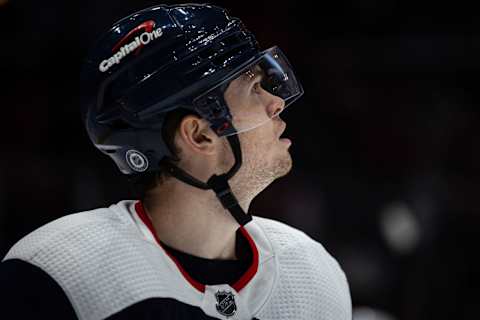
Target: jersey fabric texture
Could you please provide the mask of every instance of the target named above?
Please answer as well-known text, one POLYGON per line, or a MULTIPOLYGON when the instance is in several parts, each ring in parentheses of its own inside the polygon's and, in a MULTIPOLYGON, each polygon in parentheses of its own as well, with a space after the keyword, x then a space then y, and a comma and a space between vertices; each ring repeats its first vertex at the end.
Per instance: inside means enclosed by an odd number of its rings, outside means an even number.
MULTIPOLYGON (((138 201, 126 200, 112 206, 69 215, 56 220, 34 231, 14 245, 3 260, 0 277, 5 277, 6 269, 13 273, 11 266, 16 265, 33 277, 49 284, 45 286, 65 305, 68 301, 70 305, 61 307, 83 320, 112 319, 176 319, 291 320, 296 319, 351 320, 351 299, 345 275, 336 261, 321 245, 302 232, 277 221, 256 217, 237 232, 237 239, 241 239, 246 249, 243 260, 231 269, 239 271, 239 277, 233 277, 223 283, 213 280, 202 283, 199 275, 187 270, 188 258, 163 246, 153 231, 153 226, 138 201)), ((33 291, 42 296, 42 288, 31 287, 33 291)))

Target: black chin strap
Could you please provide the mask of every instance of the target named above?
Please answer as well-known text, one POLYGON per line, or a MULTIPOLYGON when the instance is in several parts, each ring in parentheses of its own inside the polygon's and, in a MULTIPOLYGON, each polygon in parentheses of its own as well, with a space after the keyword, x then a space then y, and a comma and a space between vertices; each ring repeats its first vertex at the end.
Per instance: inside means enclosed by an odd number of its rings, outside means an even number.
POLYGON ((242 163, 242 154, 239 140, 236 134, 227 137, 234 156, 235 162, 231 169, 227 173, 219 175, 214 175, 205 183, 195 178, 183 170, 172 164, 168 161, 164 161, 162 164, 172 176, 183 182, 201 189, 207 190, 212 189, 222 204, 224 208, 228 210, 239 224, 242 226, 252 220, 252 217, 242 209, 233 193, 232 192, 228 182, 229 179, 234 176, 239 169, 242 163))

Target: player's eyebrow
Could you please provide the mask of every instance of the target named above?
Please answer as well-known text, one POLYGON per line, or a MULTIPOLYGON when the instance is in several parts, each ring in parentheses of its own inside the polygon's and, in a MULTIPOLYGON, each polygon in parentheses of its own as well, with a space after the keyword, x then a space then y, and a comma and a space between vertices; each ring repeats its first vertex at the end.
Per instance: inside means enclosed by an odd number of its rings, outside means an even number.
POLYGON ((249 69, 241 75, 242 82, 249 84, 256 81, 260 78, 261 80, 263 77, 263 73, 261 69, 257 66, 258 67, 249 69))

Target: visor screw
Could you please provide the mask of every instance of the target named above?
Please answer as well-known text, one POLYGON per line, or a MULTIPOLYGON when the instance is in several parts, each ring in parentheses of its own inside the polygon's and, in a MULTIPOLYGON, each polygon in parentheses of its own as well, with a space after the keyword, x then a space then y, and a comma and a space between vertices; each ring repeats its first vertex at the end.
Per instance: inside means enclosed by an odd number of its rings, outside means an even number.
POLYGON ((228 123, 230 122, 224 122, 221 127, 220 126, 217 130, 217 134, 220 134, 228 128, 230 124, 228 123))

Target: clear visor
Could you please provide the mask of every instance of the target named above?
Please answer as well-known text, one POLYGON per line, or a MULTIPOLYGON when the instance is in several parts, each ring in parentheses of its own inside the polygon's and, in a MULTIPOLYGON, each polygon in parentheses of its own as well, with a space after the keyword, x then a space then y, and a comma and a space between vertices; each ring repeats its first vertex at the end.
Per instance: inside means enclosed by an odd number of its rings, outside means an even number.
POLYGON ((197 107, 200 106, 201 110, 196 109, 212 123, 212 127, 217 127, 226 119, 230 120, 237 132, 228 130, 224 132, 217 130, 222 136, 226 136, 251 130, 265 124, 278 115, 303 94, 303 88, 297 80, 290 64, 281 50, 277 46, 264 51, 262 55, 224 81, 218 86, 195 99, 197 107), (213 105, 207 101, 223 99, 229 108, 225 111, 221 105, 213 105), (227 89, 223 84, 228 83, 227 89), (208 107, 209 113, 205 112, 208 107))

